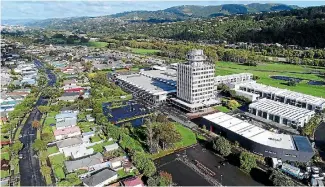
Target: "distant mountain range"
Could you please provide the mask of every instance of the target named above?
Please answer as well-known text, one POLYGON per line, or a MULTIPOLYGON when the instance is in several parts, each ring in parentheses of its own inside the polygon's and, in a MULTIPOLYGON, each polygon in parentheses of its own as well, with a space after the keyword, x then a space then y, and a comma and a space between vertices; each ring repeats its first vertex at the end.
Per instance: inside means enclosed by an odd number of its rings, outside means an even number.
MULTIPOLYGON (((163 10, 151 11, 135 11, 119 13, 111 15, 105 16, 95 17, 100 19, 105 18, 118 18, 122 20, 146 20, 157 21, 161 20, 168 21, 175 21, 184 20, 190 18, 205 18, 221 16, 239 14, 243 14, 265 12, 271 12, 287 10, 298 9, 299 7, 295 5, 275 4, 271 4, 269 3, 265 4, 255 3, 245 5, 241 4, 227 4, 215 6, 203 6, 189 5, 177 6, 169 8, 163 10)), ((84 17, 82 18, 66 18, 56 19, 34 20, 28 20, 24 19, 20 20, 2 20, 2 24, 17 25, 33 26, 42 27, 46 27, 54 24, 63 24, 69 21, 78 21, 86 19, 94 19, 90 17, 84 17)))

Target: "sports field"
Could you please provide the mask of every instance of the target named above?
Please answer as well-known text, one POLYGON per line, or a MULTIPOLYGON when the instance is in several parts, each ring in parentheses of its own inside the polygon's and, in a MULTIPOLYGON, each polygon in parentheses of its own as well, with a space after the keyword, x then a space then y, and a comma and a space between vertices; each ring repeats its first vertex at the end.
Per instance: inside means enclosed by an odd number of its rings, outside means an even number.
POLYGON ((288 89, 294 91, 316 96, 321 97, 325 97, 325 86, 320 86, 306 84, 309 80, 325 81, 323 77, 316 73, 316 71, 322 72, 320 73, 324 75, 325 71, 325 68, 321 67, 302 66, 286 64, 271 63, 265 64, 260 64, 256 66, 250 66, 240 65, 235 63, 229 62, 216 62, 216 75, 226 75, 246 72, 251 73, 261 78, 256 81, 260 83, 280 88, 288 89), (275 75, 294 77, 297 78, 308 79, 308 80, 304 80, 299 83, 295 86, 289 86, 285 85, 286 81, 272 79, 270 76, 275 75))

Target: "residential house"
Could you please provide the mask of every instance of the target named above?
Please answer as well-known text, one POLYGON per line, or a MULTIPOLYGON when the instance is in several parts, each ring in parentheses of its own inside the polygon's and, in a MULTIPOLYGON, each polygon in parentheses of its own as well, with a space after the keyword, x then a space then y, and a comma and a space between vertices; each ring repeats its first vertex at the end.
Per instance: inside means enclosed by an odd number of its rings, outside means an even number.
POLYGON ((65 152, 63 151, 70 149, 74 147, 78 147, 79 145, 83 144, 83 142, 81 138, 79 137, 72 137, 74 138, 70 138, 57 142, 56 144, 59 149, 60 152, 63 153, 65 152))
POLYGON ((60 113, 62 114, 58 114, 55 116, 56 122, 56 128, 57 130, 62 129, 69 127, 71 127, 76 126, 77 122, 77 114, 73 113, 60 113))
POLYGON ((63 101, 73 102, 80 97, 80 93, 76 92, 64 92, 66 93, 62 93, 64 94, 57 99, 63 101))
POLYGON ((107 152, 111 151, 116 150, 120 147, 119 146, 117 143, 115 143, 110 145, 104 146, 105 151, 107 152))
POLYGON ((122 156, 114 158, 110 160, 109 160, 111 165, 109 166, 113 169, 118 169, 122 167, 124 162, 124 161, 128 161, 128 160, 125 156, 122 156))
POLYGON ((77 86, 77 82, 76 79, 71 79, 69 80, 64 80, 63 83, 64 86, 77 86))
POLYGON ((70 86, 65 86, 63 87, 64 91, 64 92, 68 93, 73 92, 79 93, 84 91, 85 88, 78 86, 72 86, 74 87, 70 86))
POLYGON ((72 126, 74 127, 70 127, 56 130, 54 132, 55 139, 58 140, 64 139, 76 136, 81 135, 81 132, 79 127, 77 126, 72 126))
POLYGON ((82 179, 84 186, 95 187, 102 187, 109 184, 118 179, 118 176, 116 172, 107 168, 104 169, 99 171, 90 176, 83 179, 82 179))
POLYGON ((93 166, 100 164, 103 162, 103 157, 101 153, 95 153, 97 154, 93 155, 87 157, 74 160, 69 161, 65 161, 65 166, 68 172, 72 172, 77 170, 79 169, 83 169, 89 171, 93 170, 93 166))
POLYGON ((125 179, 121 181, 121 185, 123 186, 130 187, 144 187, 144 185, 142 181, 139 177, 132 177, 125 179))

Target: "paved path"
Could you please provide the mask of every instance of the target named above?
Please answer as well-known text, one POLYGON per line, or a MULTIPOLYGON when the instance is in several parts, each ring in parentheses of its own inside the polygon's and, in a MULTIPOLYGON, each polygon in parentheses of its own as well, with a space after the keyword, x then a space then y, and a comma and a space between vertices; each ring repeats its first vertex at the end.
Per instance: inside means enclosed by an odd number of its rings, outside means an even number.
MULTIPOLYGON (((24 144, 23 148, 20 152, 24 157, 19 161, 20 175, 20 186, 45 186, 46 184, 42 175, 41 176, 39 160, 36 154, 32 149, 32 145, 36 138, 37 134, 37 129, 32 127, 32 122, 35 120, 41 120, 42 115, 37 108, 37 106, 46 105, 48 101, 44 98, 40 97, 36 104, 34 108, 27 119, 22 129, 21 133, 22 137, 21 136, 20 141, 24 144)), ((46 70, 49 79, 48 82, 48 86, 54 86, 56 79, 55 75, 49 70, 46 70)), ((41 68, 43 66, 40 62, 35 60, 35 64, 37 68, 41 68)))

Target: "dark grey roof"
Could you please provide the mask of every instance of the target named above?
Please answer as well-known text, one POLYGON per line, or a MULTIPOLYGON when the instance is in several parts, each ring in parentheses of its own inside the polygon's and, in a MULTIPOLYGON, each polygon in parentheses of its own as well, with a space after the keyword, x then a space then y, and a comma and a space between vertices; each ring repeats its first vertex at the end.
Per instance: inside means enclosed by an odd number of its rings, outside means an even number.
POLYGON ((69 161, 65 161, 65 163, 64 163, 68 172, 70 172, 80 168, 94 166, 94 165, 102 163, 103 157, 101 153, 96 153, 95 155, 91 155, 91 156, 75 160, 69 161))
POLYGON ((82 139, 79 137, 73 137, 75 138, 71 138, 60 141, 56 143, 58 148, 62 148, 74 145, 81 144, 83 143, 82 139))
POLYGON ((104 169, 86 178, 85 178, 82 180, 86 185, 91 186, 95 186, 99 184, 116 175, 118 174, 114 171, 107 168, 105 169, 104 169))

